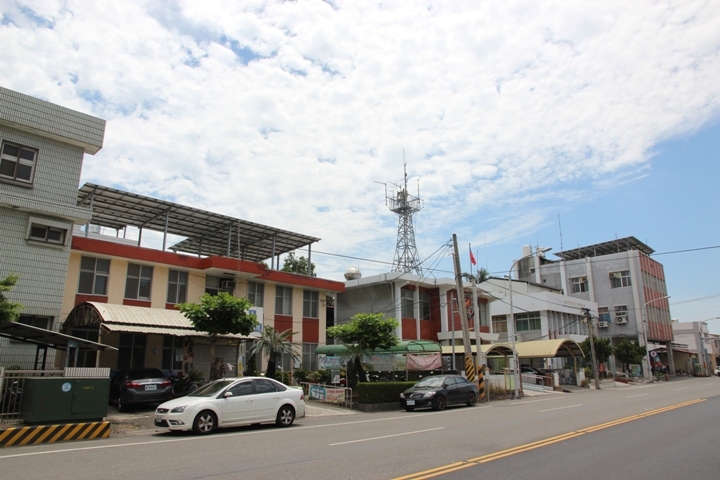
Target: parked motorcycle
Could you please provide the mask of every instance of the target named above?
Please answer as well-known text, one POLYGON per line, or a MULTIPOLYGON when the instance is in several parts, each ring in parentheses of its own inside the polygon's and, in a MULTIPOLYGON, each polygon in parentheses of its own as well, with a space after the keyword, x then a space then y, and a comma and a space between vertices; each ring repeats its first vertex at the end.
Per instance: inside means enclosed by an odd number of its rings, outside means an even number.
POLYGON ((181 372, 178 376, 171 376, 169 377, 172 384, 173 393, 176 398, 184 396, 190 393, 198 388, 198 384, 185 375, 181 372))

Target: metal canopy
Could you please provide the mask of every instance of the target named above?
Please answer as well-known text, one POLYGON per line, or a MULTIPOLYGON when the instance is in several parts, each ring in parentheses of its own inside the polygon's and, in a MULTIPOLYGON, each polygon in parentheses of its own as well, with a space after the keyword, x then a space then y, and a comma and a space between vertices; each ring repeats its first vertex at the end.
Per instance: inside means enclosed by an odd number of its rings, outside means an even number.
POLYGON ((117 348, 88 340, 28 325, 12 322, 0 324, 0 336, 8 338, 20 340, 46 348, 48 347, 60 350, 67 350, 69 344, 75 342, 73 348, 78 348, 82 350, 117 350, 117 348))
POLYGON ((189 253, 204 256, 224 256, 257 262, 310 245, 320 239, 182 205, 90 183, 86 183, 79 189, 77 205, 92 209, 91 224, 119 230, 129 226, 157 231, 187 238, 168 248, 173 251, 189 253))
POLYGON ((637 250, 648 255, 654 254, 654 250, 633 236, 623 238, 570 250, 554 253, 555 256, 567 261, 612 254, 630 251, 631 250, 637 250))

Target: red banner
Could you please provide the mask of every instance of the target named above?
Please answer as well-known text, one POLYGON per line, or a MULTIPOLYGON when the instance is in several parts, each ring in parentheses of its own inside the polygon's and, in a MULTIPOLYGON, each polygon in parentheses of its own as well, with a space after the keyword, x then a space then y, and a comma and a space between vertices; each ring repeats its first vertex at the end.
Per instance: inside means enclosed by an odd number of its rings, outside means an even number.
POLYGON ((407 370, 414 371, 427 371, 441 368, 441 353, 434 353, 432 354, 419 355, 415 354, 407 354, 407 370))

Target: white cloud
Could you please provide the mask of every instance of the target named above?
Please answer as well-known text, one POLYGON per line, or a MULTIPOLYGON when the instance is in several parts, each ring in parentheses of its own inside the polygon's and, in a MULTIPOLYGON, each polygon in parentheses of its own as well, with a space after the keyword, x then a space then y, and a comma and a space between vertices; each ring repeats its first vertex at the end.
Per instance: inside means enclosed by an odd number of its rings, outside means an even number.
MULTIPOLYGON (((96 157, 87 157, 82 179, 151 195, 323 238, 316 250, 393 261, 397 217, 384 206, 383 182, 401 180, 404 149, 413 193, 418 176, 425 209, 418 215, 417 240, 422 254, 430 254, 459 228, 476 241, 508 242, 553 219, 559 209, 528 208, 576 197, 575 182, 598 182, 638 171, 660 141, 690 133, 717 118, 720 107, 720 10, 709 2, 449 2, 390 2, 377 6, 360 2, 165 2, 2 1, 0 62, 5 66, 0 83, 7 87, 108 119, 105 147, 96 157)), ((314 257, 332 277, 339 277, 348 261, 314 257)))

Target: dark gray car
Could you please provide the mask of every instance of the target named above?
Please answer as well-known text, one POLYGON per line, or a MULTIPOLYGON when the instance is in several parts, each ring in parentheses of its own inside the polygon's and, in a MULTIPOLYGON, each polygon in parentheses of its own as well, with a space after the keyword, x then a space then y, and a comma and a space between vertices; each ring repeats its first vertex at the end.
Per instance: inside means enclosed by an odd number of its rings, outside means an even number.
POLYGON ((119 411, 125 411, 129 405, 164 402, 173 398, 173 391, 171 382, 159 369, 151 368, 135 368, 131 369, 120 370, 112 379, 110 386, 110 401, 116 404, 119 411))
POLYGON ((475 405, 478 398, 478 386, 459 375, 439 375, 427 377, 421 380, 412 387, 400 394, 401 407, 410 412, 416 408, 430 407, 436 410, 444 410, 447 405, 460 404, 475 405))

